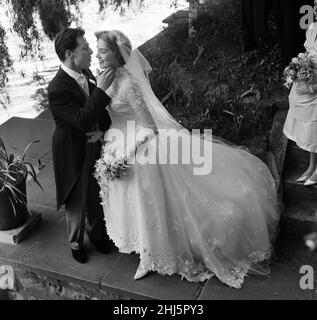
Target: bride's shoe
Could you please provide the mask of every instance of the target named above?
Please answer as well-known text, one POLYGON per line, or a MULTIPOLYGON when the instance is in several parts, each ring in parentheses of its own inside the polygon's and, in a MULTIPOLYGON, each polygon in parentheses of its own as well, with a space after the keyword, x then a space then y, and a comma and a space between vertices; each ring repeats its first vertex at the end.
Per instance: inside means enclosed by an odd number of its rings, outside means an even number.
POLYGON ((304 183, 304 186, 312 186, 317 185, 317 181, 309 179, 304 183))
POLYGON ((305 181, 309 180, 310 176, 309 174, 303 174, 301 177, 296 180, 296 182, 300 183, 303 182, 307 182, 305 181))
POLYGON ((143 278, 147 275, 148 275, 150 271, 148 270, 143 269, 141 266, 142 265, 139 265, 137 270, 134 276, 134 280, 138 280, 143 278))
POLYGON ((315 171, 314 174, 310 176, 310 177, 304 184, 304 186, 312 186, 317 185, 317 174, 315 171))
POLYGON ((317 181, 312 180, 308 179, 304 184, 304 186, 312 186, 317 185, 317 181))

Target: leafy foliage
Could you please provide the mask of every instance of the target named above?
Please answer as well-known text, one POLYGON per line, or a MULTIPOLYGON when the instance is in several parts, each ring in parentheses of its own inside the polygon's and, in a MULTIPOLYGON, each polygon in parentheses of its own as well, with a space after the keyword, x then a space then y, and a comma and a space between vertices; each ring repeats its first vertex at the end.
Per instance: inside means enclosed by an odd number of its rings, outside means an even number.
POLYGON ((0 105, 4 107, 5 107, 6 103, 7 101, 8 103, 9 98, 6 92, 5 87, 8 80, 7 75, 7 73, 12 65, 12 62, 10 58, 8 53, 8 49, 5 42, 5 31, 0 27, 0 105))
MULTIPOLYGON (((246 54, 242 53, 241 46, 242 39, 240 1, 232 0, 211 0, 201 4, 199 18, 193 23, 198 33, 194 39, 188 40, 188 23, 185 17, 164 31, 162 37, 158 43, 153 43, 145 54, 154 68, 151 78, 154 90, 159 97, 179 121, 189 128, 212 128, 216 134, 236 142, 241 141, 246 136, 261 134, 269 125, 266 111, 259 107, 261 98, 271 95, 274 90, 279 87, 279 62, 280 51, 274 35, 274 21, 269 21, 272 33, 271 42, 263 44, 263 48, 246 54), (241 100, 246 92, 255 98, 253 103, 247 109, 241 100), (217 88, 217 84, 228 86, 232 96, 226 98, 217 88)), ((10 0, 0 0, 0 4, 6 3, 11 6, 13 13, 13 29, 22 38, 25 45, 22 55, 40 51, 40 37, 34 16, 39 16, 45 34, 52 40, 62 27, 66 27, 80 14, 79 5, 86 0, 32 0, 28 1, 10 0), (71 9, 75 7, 78 14, 73 15, 71 9)), ((131 4, 132 0, 96 0, 101 12, 111 5, 116 10, 124 11, 125 7, 131 4)), ((10 61, 5 46, 1 46, 5 52, 0 57, 0 74, 4 75, 0 80, 0 90, 5 87, 6 73, 10 65, 10 61)), ((4 43, 5 32, 0 33, 0 42, 4 43)), ((171 0, 171 3, 177 3, 177 0, 171 0)))
MULTIPOLYGON (((70 25, 72 21, 76 21, 80 15, 80 4, 86 0, 29 0, 25 1, 17 0, 0 0, 0 6, 10 13, 11 19, 12 30, 16 35, 22 39, 23 45, 20 54, 21 59, 27 56, 32 57, 36 55, 43 59, 41 51, 41 35, 35 17, 39 16, 44 34, 53 40, 59 31, 70 25), (76 14, 72 14, 72 8, 75 9, 76 14)), ((7 48, 5 44, 6 34, 5 30, 0 26, 0 105, 5 106, 8 101, 8 97, 6 89, 7 77, 6 75, 12 63, 9 56, 7 48)), ((130 5, 131 0, 96 0, 102 12, 107 5, 112 5, 115 9, 124 8, 125 5, 130 5)))
MULTIPOLYGON (((0 137, 0 189, 1 191, 5 189, 10 192, 15 203, 20 202, 26 206, 25 194, 24 194, 18 189, 18 185, 29 175, 30 175, 38 186, 43 190, 42 185, 38 182, 36 172, 32 164, 25 160, 26 154, 31 145, 39 142, 38 140, 30 143, 25 149, 22 155, 18 155, 8 154, 3 140, 0 137)), ((15 207, 10 197, 9 197, 12 206, 15 213, 16 213, 15 207)))
POLYGON ((271 22, 271 34, 267 41, 257 50, 246 53, 242 52, 242 42, 241 17, 239 1, 205 1, 202 6, 198 18, 194 23, 197 31, 195 39, 188 39, 186 18, 176 18, 170 28, 166 29, 158 43, 149 44, 142 50, 154 68, 151 80, 154 91, 168 109, 179 122, 189 129, 205 128, 212 129, 214 134, 238 144, 243 144, 251 149, 255 146, 261 148, 265 145, 266 136, 271 127, 274 108, 267 107, 266 102, 277 90, 283 90, 280 81, 280 49, 278 45, 274 28, 274 21, 271 22))
MULTIPOLYGON (((34 14, 38 4, 38 0, 23 1, 15 0, 11 0, 11 4, 13 13, 13 31, 23 40, 24 46, 21 52, 21 57, 25 57, 29 53, 33 53, 35 49, 39 49, 40 43, 39 44, 40 37, 39 32, 37 29, 34 19, 34 14)), ((9 3, 9 0, 6 1, 9 3)))
MULTIPOLYGON (((198 33, 199 39, 207 39, 211 37, 216 38, 222 38, 231 39, 238 42, 241 38, 243 32, 241 23, 242 19, 241 12, 241 1, 231 0, 232 1, 226 0, 227 1, 219 0, 213 0, 211 1, 205 1, 200 7, 199 16, 193 24, 198 33)), ((208 44, 204 44, 205 46, 208 44)))
POLYGON ((53 40, 56 34, 62 29, 69 26, 70 22, 70 12, 66 8, 63 0, 47 0, 45 1, 39 1, 38 5, 39 15, 42 25, 44 33, 52 40, 53 40))
MULTIPOLYGON (((123 14, 125 11, 125 5, 130 6, 132 0, 98 0, 99 4, 99 8, 100 12, 104 11, 108 6, 112 6, 116 10, 120 9, 121 13, 123 14)), ((140 1, 143 2, 143 0, 140 1)))

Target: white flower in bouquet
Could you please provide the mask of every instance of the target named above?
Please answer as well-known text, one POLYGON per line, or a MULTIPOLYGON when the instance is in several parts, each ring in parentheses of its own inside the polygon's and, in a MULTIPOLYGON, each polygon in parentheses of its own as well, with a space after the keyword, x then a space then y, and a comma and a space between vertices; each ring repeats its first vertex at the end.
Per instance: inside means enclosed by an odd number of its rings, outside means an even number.
POLYGON ((126 178, 128 174, 128 168, 130 167, 127 163, 127 156, 124 154, 115 150, 105 149, 103 152, 102 157, 96 162, 95 169, 95 178, 101 183, 107 180, 111 180, 112 181, 126 178))
POLYGON ((114 158, 113 154, 112 154, 108 152, 104 152, 103 159, 106 163, 110 163, 111 162, 115 159, 114 158))
POLYGON ((284 85, 288 88, 290 88, 293 83, 293 81, 291 77, 287 77, 285 80, 285 84, 284 85))
POLYGON ((292 85, 293 83, 297 83, 301 85, 305 85, 309 86, 312 83, 313 79, 313 73, 312 64, 308 52, 304 53, 300 53, 297 57, 293 58, 290 64, 285 68, 284 73, 284 78, 285 80, 284 85, 289 89, 292 85))
POLYGON ((299 60, 296 56, 294 59, 293 57, 291 61, 293 62, 291 63, 298 64, 299 64, 299 60))
POLYGON ((305 237, 305 243, 309 248, 310 250, 315 251, 317 248, 317 232, 313 232, 315 233, 310 234, 305 237))

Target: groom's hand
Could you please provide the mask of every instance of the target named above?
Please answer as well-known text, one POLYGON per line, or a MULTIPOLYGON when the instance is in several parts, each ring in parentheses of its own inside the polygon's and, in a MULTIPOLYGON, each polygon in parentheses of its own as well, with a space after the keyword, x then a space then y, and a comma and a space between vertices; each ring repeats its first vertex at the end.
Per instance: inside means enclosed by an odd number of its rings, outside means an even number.
POLYGON ((100 140, 101 141, 102 141, 104 134, 104 132, 100 131, 93 131, 95 132, 90 132, 85 135, 89 138, 87 142, 90 143, 95 143, 100 140))
POLYGON ((112 83, 115 77, 115 69, 114 67, 110 67, 106 69, 101 73, 99 69, 97 69, 96 73, 97 85, 100 89, 104 90, 104 91, 108 89, 112 83))

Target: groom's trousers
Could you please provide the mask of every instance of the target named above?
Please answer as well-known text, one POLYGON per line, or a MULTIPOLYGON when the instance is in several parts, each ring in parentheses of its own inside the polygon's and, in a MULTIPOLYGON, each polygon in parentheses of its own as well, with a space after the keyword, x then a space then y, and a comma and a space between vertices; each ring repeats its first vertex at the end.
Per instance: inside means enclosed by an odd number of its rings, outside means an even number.
POLYGON ((94 164, 100 153, 96 144, 87 143, 86 146, 85 158, 81 174, 65 203, 68 235, 71 249, 77 250, 82 247, 84 238, 85 226, 87 231, 88 236, 91 241, 95 241, 102 240, 106 241, 109 239, 107 234, 104 220, 103 209, 100 203, 99 188, 97 181, 93 176, 94 164))

